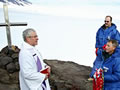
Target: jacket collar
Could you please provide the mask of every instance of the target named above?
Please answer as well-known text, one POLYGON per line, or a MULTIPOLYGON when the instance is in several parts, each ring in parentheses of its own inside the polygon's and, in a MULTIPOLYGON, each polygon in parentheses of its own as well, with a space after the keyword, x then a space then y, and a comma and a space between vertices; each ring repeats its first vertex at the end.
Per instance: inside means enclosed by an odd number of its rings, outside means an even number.
POLYGON ((31 45, 26 42, 23 42, 22 46, 27 49, 34 49, 35 47, 31 45))
MULTIPOLYGON (((117 27, 113 22, 110 27, 107 28, 110 30, 110 31, 117 28, 117 27)), ((103 23, 102 28, 105 29, 105 24, 104 25, 103 23)))

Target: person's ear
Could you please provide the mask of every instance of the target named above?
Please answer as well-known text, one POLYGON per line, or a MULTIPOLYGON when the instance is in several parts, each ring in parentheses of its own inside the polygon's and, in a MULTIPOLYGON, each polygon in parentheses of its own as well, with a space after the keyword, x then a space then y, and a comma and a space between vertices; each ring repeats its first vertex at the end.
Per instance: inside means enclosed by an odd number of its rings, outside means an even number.
POLYGON ((26 42, 29 42, 30 38, 26 37, 26 42))
POLYGON ((117 47, 113 47, 113 50, 117 49, 115 48, 117 47))

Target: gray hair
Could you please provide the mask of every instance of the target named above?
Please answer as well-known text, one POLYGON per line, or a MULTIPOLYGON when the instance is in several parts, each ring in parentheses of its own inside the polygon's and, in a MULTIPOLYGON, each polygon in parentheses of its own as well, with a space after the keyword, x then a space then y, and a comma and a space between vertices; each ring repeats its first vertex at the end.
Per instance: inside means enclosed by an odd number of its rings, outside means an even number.
POLYGON ((114 40, 112 39, 107 42, 111 42, 114 47, 117 47, 119 45, 117 40, 114 40))
POLYGON ((36 32, 33 28, 29 28, 23 31, 23 40, 26 41, 26 37, 30 37, 31 33, 32 32, 36 32))

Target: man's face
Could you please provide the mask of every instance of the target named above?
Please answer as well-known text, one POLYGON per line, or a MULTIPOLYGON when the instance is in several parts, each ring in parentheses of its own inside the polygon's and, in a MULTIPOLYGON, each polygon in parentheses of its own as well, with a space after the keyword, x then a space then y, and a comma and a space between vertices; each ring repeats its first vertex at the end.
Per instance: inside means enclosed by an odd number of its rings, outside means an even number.
POLYGON ((27 43, 28 43, 33 46, 37 45, 38 43, 38 37, 36 33, 37 32, 31 32, 31 34, 28 38, 27 36, 26 39, 27 43))
POLYGON ((110 17, 106 17, 104 23, 105 21, 105 27, 110 27, 112 22, 110 19, 110 17))
POLYGON ((108 42, 106 45, 106 52, 110 54, 112 54, 114 52, 115 48, 112 43, 113 42, 108 42))

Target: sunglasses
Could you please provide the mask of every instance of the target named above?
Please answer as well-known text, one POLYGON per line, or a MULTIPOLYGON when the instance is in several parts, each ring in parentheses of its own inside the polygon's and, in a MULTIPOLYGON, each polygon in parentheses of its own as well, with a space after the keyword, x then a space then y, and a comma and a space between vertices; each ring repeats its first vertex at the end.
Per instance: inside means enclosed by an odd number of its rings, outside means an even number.
POLYGON ((111 21, 106 21, 106 20, 103 22, 107 22, 107 23, 111 21))

